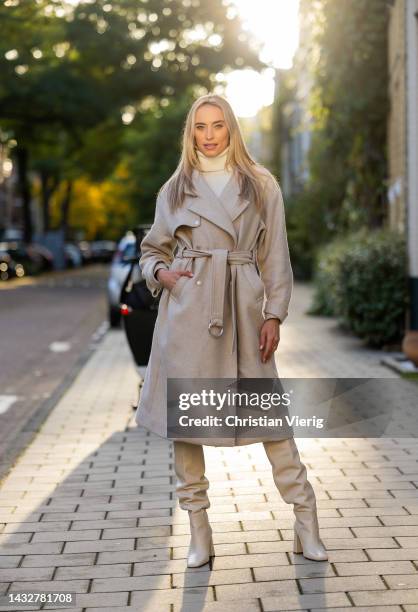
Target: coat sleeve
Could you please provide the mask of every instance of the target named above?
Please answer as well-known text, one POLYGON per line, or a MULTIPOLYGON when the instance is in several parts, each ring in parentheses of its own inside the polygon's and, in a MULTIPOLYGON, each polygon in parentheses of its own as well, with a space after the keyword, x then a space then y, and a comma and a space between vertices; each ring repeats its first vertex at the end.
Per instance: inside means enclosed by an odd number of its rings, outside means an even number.
POLYGON ((171 235, 166 218, 165 208, 167 204, 166 198, 161 191, 157 198, 155 216, 153 224, 149 231, 143 239, 140 245, 141 255, 139 262, 140 267, 148 288, 151 292, 153 297, 157 297, 163 287, 156 277, 156 273, 160 268, 168 269, 174 258, 174 251, 177 241, 175 237, 171 235))
POLYGON ((290 259, 287 237, 284 205, 282 193, 280 187, 272 177, 267 177, 267 181, 264 191, 264 219, 266 227, 257 246, 257 260, 261 278, 264 284, 266 297, 264 308, 264 318, 278 318, 282 324, 288 314, 288 308, 293 288, 293 274, 290 259))

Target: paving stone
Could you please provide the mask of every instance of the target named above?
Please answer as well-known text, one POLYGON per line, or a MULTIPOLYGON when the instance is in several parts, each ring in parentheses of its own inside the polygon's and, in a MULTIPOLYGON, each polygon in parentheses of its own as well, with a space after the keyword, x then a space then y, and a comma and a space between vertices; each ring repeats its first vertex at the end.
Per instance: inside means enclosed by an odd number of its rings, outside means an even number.
POLYGON ((298 594, 298 589, 295 580, 283 580, 279 581, 258 582, 234 585, 221 585, 216 587, 216 592, 217 600, 231 600, 245 598, 252 598, 284 596, 290 594, 298 594))
POLYGON ((289 562, 285 553, 267 553, 265 554, 249 554, 225 556, 214 556, 212 568, 215 570, 241 568, 249 568, 277 566, 288 566, 289 562))
POLYGON ((85 540, 89 540, 98 539, 101 533, 99 529, 94 530, 80 530, 72 532, 68 531, 55 532, 57 531, 41 532, 35 533, 32 542, 36 544, 36 543, 41 542, 76 542, 85 540))
POLYGON ((261 598, 262 608, 264 612, 276 612, 279 610, 311 610, 316 608, 325 606, 327 611, 339 610, 341 607, 350 605, 350 601, 345 593, 328 593, 326 594, 297 594, 274 596, 270 597, 266 596, 261 598))
POLYGON ((134 539, 124 539, 122 540, 94 540, 70 542, 66 542, 64 552, 68 553, 89 552, 118 551, 127 550, 133 550, 134 546, 134 539))
POLYGON ((62 547, 62 543, 58 542, 52 542, 54 543, 18 544, 3 544, 0 549, 1 555, 20 555, 43 554, 55 554, 61 552, 62 547))
POLYGON ((167 575, 159 575, 157 576, 138 576, 132 577, 132 576, 123 578, 93 579, 91 592, 100 592, 110 590, 111 592, 124 591, 132 591, 154 589, 165 589, 170 587, 170 577, 167 575))
POLYGON ((144 538, 153 537, 170 536, 170 526, 161 526, 159 527, 141 527, 114 529, 104 529, 102 537, 103 540, 115 539, 130 538, 134 538, 139 537, 144 538))
POLYGON ((92 529, 97 528, 95 529, 130 528, 136 528, 136 519, 134 518, 113 519, 107 518, 109 519, 95 520, 73 520, 71 526, 71 531, 86 530, 92 529))
POLYGON ((196 587, 200 586, 233 584, 248 583, 252 582, 251 570, 247 568, 242 568, 240 569, 212 570, 203 572, 189 572, 177 573, 173 575, 173 587, 177 588, 196 587))
MULTIPOLYGON (((166 560, 152 562, 146 561, 135 563, 134 567, 133 576, 169 575, 179 573, 183 574, 186 570, 186 564, 183 559, 171 560, 167 558, 166 560)), ((188 569, 189 572, 203 571, 207 571, 206 565, 199 568, 188 569)))
POLYGON ((5 533, 0 535, 0 548, 6 545, 25 543, 29 542, 32 536, 32 533, 5 533))
POLYGON ((384 549, 367 549, 367 553, 369 557, 372 561, 393 561, 412 560, 410 561, 418 560, 418 548, 412 548, 384 549))
MULTIPOLYGON (((235 602, 228 602, 227 609, 224 602, 217 602, 205 603, 202 607, 198 607, 198 612, 241 612, 245 609, 245 612, 260 612, 260 605, 258 599, 246 599, 235 602)), ((195 604, 188 605, 180 604, 173 604, 173 612, 196 612, 197 608, 195 604)))
POLYGON ((335 567, 336 571, 339 576, 375 575, 394 574, 415 574, 417 570, 410 561, 397 561, 387 562, 383 561, 379 562, 367 561, 369 562, 351 563, 335 563, 335 567))
POLYGON ((321 593, 342 592, 346 592, 352 589, 360 590, 361 589, 367 590, 371 589, 386 589, 385 584, 379 576, 370 575, 361 577, 357 576, 332 577, 301 579, 299 583, 303 592, 306 593, 321 593))
POLYGON ((0 581, 5 582, 12 582, 16 580, 23 581, 51 580, 54 572, 54 567, 34 568, 26 568, 18 567, 20 568, 0 569, 0 581))
POLYGON ((418 589, 396 590, 391 590, 390 589, 378 591, 374 590, 364 591, 349 591, 348 594, 354 603, 355 606, 379 606, 379 610, 381 605, 391 605, 418 604, 418 589))
MULTIPOLYGON (((101 608, 95 607, 86 607, 83 612, 133 612, 133 606, 123 606, 99 607, 101 608)), ((159 611, 164 612, 171 612, 171 608, 170 603, 159 607, 159 611)), ((150 612, 151 609, 147 606, 143 607, 143 612, 150 612)))
POLYGON ((383 577, 387 584, 390 589, 418 588, 418 574, 416 571, 414 575, 410 573, 406 574, 402 574, 400 569, 399 573, 395 575, 384 574, 383 577))
POLYGON ((166 589, 150 591, 134 591, 131 595, 131 605, 137 609, 150 611, 159 610, 161 606, 169 604, 185 605, 190 604, 196 605, 198 611, 201 605, 214 600, 213 587, 194 587, 187 589, 166 589))
POLYGON ((70 527, 70 521, 57 521, 55 522, 46 524, 41 522, 31 522, 9 523, 5 528, 4 533, 11 533, 15 532, 22 533, 28 532, 31 533, 35 533, 41 531, 67 531, 70 527))
POLYGON ((257 582, 277 580, 283 580, 320 577, 331 577, 336 575, 335 572, 330 564, 326 562, 313 562, 309 564, 292 565, 285 567, 278 567, 274 566, 270 567, 260 567, 254 568, 254 575, 257 582))
POLYGON ((356 537, 390 537, 413 536, 418 537, 418 526, 411 526, 393 525, 395 526, 381 527, 372 527, 362 528, 360 527, 352 529, 356 537))
MULTIPOLYGON (((355 607, 350 606, 350 607, 337 607, 338 612, 402 612, 402 608, 399 606, 386 606, 382 605, 384 606, 379 606, 378 610, 373 606, 368 606, 364 607, 364 606, 355 607)), ((330 608, 312 608, 309 612, 329 612, 330 608)), ((405 610, 409 607, 407 606, 405 610)))
POLYGON ((15 556, 0 556, 0 568, 9 568, 18 567, 23 557, 19 555, 15 556))
POLYGON ((385 517, 391 515, 398 515, 407 516, 406 510, 398 506, 393 507, 359 508, 341 508, 340 513, 345 517, 354 517, 358 516, 362 517, 369 516, 378 516, 385 517))
POLYGON ((125 563, 123 564, 110 564, 63 567, 59 567, 56 572, 54 579, 82 579, 105 578, 129 577, 131 573, 131 563, 125 563))
POLYGON ((94 553, 76 553, 70 554, 62 553, 64 554, 52 555, 45 554, 41 555, 27 555, 23 558, 22 567, 52 567, 66 566, 66 567, 82 565, 93 565, 95 557, 94 553))
POLYGON ((138 550, 114 552, 99 552, 97 560, 97 564, 108 564, 130 562, 128 563, 139 562, 165 560, 170 560, 170 548, 165 548, 142 550, 138 550))
POLYGON ((17 580, 12 583, 10 591, 14 592, 19 591, 53 591, 83 593, 87 592, 89 583, 89 580, 71 580, 31 581, 19 581, 17 580))
POLYGON ((127 592, 103 592, 99 593, 89 593, 77 594, 75 603, 83 608, 92 607, 96 607, 101 609, 108 607, 122 606, 127 605, 129 593, 127 592))

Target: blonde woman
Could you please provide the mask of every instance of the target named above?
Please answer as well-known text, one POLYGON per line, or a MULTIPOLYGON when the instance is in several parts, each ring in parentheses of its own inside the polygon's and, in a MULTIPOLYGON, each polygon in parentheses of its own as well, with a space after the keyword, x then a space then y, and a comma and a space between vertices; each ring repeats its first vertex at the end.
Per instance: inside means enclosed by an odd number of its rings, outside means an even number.
MULTIPOLYGON (((163 437, 167 438, 167 378, 209 379, 278 378, 274 357, 280 338, 280 327, 287 315, 293 284, 293 277, 288 248, 283 200, 279 185, 271 173, 252 159, 244 143, 237 119, 228 101, 221 96, 209 94, 198 98, 190 108, 185 123, 181 158, 177 169, 158 194, 154 224, 141 243, 140 267, 153 296, 161 295, 150 358, 136 415, 136 423, 163 437)), ((191 539, 187 563, 190 568, 206 564, 214 553, 211 529, 206 511, 210 506, 202 445, 231 446, 262 442, 271 465, 274 481, 284 501, 293 505, 295 517, 294 534, 294 552, 313 560, 327 560, 327 554, 319 534, 315 495, 293 437, 277 440, 273 436, 247 439, 236 436, 225 439, 183 437, 174 440, 174 464, 177 481, 176 490, 181 508, 189 512, 191 539)))

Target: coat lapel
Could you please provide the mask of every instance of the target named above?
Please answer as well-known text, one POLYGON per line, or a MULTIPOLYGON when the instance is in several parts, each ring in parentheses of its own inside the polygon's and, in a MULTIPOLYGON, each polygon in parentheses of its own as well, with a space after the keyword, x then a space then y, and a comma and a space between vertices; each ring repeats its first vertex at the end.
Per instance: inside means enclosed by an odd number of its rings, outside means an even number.
POLYGON ((240 203, 238 183, 232 175, 219 197, 215 194, 200 172, 195 169, 192 176, 197 196, 189 198, 186 205, 188 209, 200 215, 225 231, 232 237, 236 246, 238 238, 233 222, 247 207, 249 203, 248 201, 240 203), (233 212, 232 219, 225 207, 225 203, 233 201, 233 212))

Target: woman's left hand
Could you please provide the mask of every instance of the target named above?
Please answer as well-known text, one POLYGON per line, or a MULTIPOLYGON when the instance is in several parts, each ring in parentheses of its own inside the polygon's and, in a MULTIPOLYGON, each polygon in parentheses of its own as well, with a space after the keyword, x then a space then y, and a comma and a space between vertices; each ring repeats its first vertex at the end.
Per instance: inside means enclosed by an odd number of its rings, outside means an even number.
POLYGON ((260 343, 261 359, 263 363, 267 362, 271 357, 277 348, 280 340, 280 323, 278 319, 271 318, 265 321, 261 329, 260 334, 260 343))

